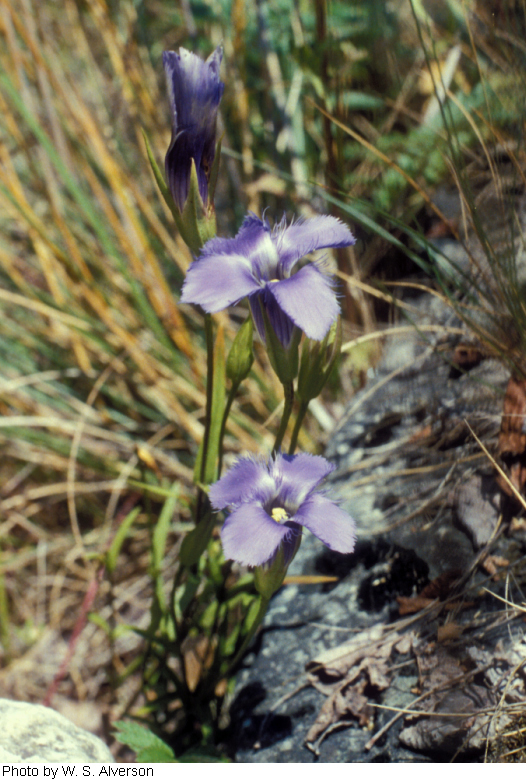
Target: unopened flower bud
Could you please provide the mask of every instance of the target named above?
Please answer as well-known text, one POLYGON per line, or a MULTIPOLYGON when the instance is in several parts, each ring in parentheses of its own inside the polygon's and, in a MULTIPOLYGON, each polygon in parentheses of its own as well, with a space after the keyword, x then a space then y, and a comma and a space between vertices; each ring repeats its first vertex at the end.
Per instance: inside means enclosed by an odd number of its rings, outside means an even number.
POLYGON ((253 323, 250 315, 240 328, 237 333, 227 358, 226 367, 226 374, 234 386, 239 385, 248 375, 252 366, 254 358, 253 349, 253 323))
POLYGON ((322 341, 314 341, 308 338, 305 339, 302 349, 298 379, 297 396, 301 402, 307 403, 318 396, 321 392, 329 377, 341 350, 342 339, 340 317, 333 324, 325 337, 322 341))

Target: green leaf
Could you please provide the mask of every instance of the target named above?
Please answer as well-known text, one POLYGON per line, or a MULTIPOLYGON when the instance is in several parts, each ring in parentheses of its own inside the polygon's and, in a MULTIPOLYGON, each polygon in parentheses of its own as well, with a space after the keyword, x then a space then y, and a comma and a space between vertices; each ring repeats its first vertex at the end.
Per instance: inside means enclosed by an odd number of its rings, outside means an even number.
POLYGON ((192 159, 189 190, 181 217, 181 226, 178 225, 181 235, 192 252, 197 256, 205 242, 216 235, 216 224, 215 213, 213 209, 204 205, 200 194, 196 168, 194 159, 192 159))
POLYGON ((197 575, 190 573, 185 584, 179 587, 176 592, 174 602, 174 609, 177 621, 181 621, 187 608, 194 598, 201 583, 201 578, 197 575))
POLYGON ((111 574, 114 572, 119 554, 123 544, 130 532, 132 526, 141 511, 141 507, 135 507, 126 517, 121 523, 106 554, 106 560, 105 562, 107 571, 111 574))
POLYGON ((219 608, 219 604, 217 600, 213 600, 206 608, 199 620, 199 625, 204 629, 210 629, 213 627, 219 608))
POLYGON ((223 568, 225 561, 222 551, 222 546, 220 540, 212 540, 208 547, 208 574, 210 581, 220 588, 224 586, 225 577, 223 568))
POLYGON ((208 186, 208 196, 209 204, 213 204, 217 182, 220 164, 222 140, 223 136, 217 141, 216 145, 214 161, 211 168, 208 186))
POLYGON ((165 502, 155 526, 152 537, 152 565, 154 577, 159 574, 165 556, 166 548, 166 541, 173 518, 180 493, 180 487, 179 483, 174 483, 171 489, 171 493, 165 502))
POLYGON ((229 634, 220 638, 220 649, 222 657, 226 658, 234 654, 241 629, 241 623, 237 622, 232 628, 229 634))
POLYGON ((174 220, 178 229, 181 234, 183 229, 181 215, 177 206, 174 201, 170 191, 158 166, 152 151, 150 143, 145 131, 143 130, 142 131, 148 157, 154 177, 161 193, 174 218, 174 220))
POLYGON ((134 631, 134 627, 131 625, 123 623, 111 628, 108 622, 96 612, 89 612, 88 617, 90 622, 100 627, 105 632, 107 636, 112 638, 112 640, 116 640, 121 636, 134 631))
POLYGON ((343 104, 347 109, 356 111, 363 110, 370 110, 385 108, 385 101, 382 99, 372 95, 362 92, 350 90, 344 93, 342 97, 343 104))
POLYGON ((247 613, 243 625, 243 634, 245 635, 249 633, 253 630, 254 624, 258 617, 260 607, 261 599, 259 598, 254 598, 247 613))
POLYGON ((94 613, 89 613, 88 617, 89 621, 93 623, 103 630, 109 638, 112 632, 111 628, 109 624, 100 614, 93 612, 94 613))
POLYGON ((177 761, 172 749, 146 727, 134 722, 129 722, 119 721, 114 724, 116 728, 118 741, 128 746, 137 753, 137 762, 142 763, 176 763, 177 761))
POLYGON ((179 559, 182 565, 189 567, 195 565, 208 545, 209 540, 215 523, 215 517, 209 509, 205 514, 196 527, 189 533, 185 537, 181 545, 179 555, 179 559))
POLYGON ((254 590, 254 578, 252 573, 241 576, 234 585, 227 589, 227 598, 232 598, 239 593, 245 592, 249 594, 253 594, 254 590))
POLYGON ((205 442, 204 437, 200 441, 196 458, 194 466, 193 478, 194 484, 199 484, 201 477, 201 470, 203 458, 204 442, 205 442))
POLYGON ((154 596, 151 606, 151 630, 155 631, 166 612, 166 604, 162 574, 162 565, 165 555, 167 538, 173 518, 180 491, 179 483, 174 483, 171 489, 171 495, 166 499, 152 534, 151 554, 151 575, 154 587, 154 596))
POLYGON ((166 744, 161 742, 162 747, 158 745, 148 747, 138 753, 136 759, 137 763, 180 763, 174 756, 173 752, 166 744))
MULTIPOLYGON (((189 192, 182 213, 175 202, 156 161, 146 134, 143 129, 143 135, 150 164, 155 180, 164 199, 172 214, 178 230, 186 244, 196 256, 200 251, 205 242, 216 235, 216 221, 214 209, 204 206, 200 195, 195 162, 192 158, 189 192)), ((214 174, 217 178, 217 169, 214 174)))

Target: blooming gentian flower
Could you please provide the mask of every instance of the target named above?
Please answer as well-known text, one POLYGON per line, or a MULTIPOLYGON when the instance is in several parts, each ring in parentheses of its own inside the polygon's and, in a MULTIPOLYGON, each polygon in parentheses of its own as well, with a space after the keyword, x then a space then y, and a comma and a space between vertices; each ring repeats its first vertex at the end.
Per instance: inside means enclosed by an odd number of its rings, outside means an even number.
POLYGON ((267 463, 261 459, 248 457, 239 459, 226 475, 210 487, 209 498, 215 510, 229 508, 231 512, 223 525, 221 536, 225 557, 253 567, 272 562, 283 545, 285 566, 289 563, 298 548, 303 525, 331 549, 343 553, 353 552, 356 537, 354 521, 333 501, 317 490, 320 484, 335 467, 321 457, 303 453, 295 456, 277 455, 267 463))
POLYGON ((299 220, 289 226, 283 221, 272 230, 267 222, 249 213, 235 239, 213 238, 205 244, 198 259, 190 266, 183 288, 181 302, 199 304, 208 313, 218 312, 248 296, 254 321, 261 338, 265 338, 264 322, 260 302, 264 305, 271 324, 282 345, 288 348, 295 325, 313 340, 322 340, 339 314, 339 306, 331 277, 324 274, 317 263, 301 263, 302 258, 318 249, 348 246, 354 244, 355 240, 348 227, 332 216, 319 216, 305 220, 299 220))
POLYGON ((200 194, 203 204, 207 204, 210 173, 215 154, 217 111, 225 86, 219 79, 219 72, 222 55, 222 50, 219 46, 205 61, 184 48, 180 48, 179 53, 168 51, 163 52, 163 63, 165 70, 172 113, 172 138, 165 160, 165 166, 168 185, 177 206, 182 213, 188 195, 191 170, 191 159, 195 161, 200 194))

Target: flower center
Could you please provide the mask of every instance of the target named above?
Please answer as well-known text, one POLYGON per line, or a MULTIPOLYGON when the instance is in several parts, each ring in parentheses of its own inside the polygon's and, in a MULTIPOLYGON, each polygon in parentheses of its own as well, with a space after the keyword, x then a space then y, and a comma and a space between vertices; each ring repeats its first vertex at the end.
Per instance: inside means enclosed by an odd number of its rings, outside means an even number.
POLYGON ((278 523, 284 522, 289 519, 289 515, 285 509, 281 507, 276 507, 271 511, 271 516, 274 521, 278 523))
POLYGON ((252 262, 253 270, 254 274, 263 285, 270 281, 279 281, 280 271, 279 267, 280 263, 280 259, 275 245, 269 233, 265 232, 261 237, 255 250, 255 255, 252 262))

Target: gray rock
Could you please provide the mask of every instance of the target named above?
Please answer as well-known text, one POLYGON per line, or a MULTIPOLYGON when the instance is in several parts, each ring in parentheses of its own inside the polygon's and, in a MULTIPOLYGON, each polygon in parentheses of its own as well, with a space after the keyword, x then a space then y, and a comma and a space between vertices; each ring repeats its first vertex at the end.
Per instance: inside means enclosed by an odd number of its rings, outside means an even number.
POLYGON ((41 705, 13 701, 6 699, 0 699, 0 761, 12 763, 69 762, 103 763, 114 762, 113 756, 106 745, 96 736, 79 728, 57 712, 41 705))
POLYGON ((330 477, 331 493, 356 520, 359 538, 380 537, 412 550, 428 564, 430 579, 449 569, 468 570, 474 558, 474 548, 485 545, 503 508, 500 493, 494 484, 492 466, 472 434, 472 430, 492 451, 496 450, 504 395, 510 371, 495 359, 486 357, 469 370, 456 370, 455 350, 459 342, 469 343, 469 335, 460 337, 461 323, 439 298, 423 295, 411 300, 415 331, 402 339, 389 342, 374 377, 350 403, 327 447, 325 455, 337 467, 330 477), (475 497, 468 492, 468 484, 484 485, 484 490, 476 507, 475 497), (444 331, 426 332, 425 327, 433 324, 445 327, 444 331))
MULTIPOLYGON (((256 763, 366 762, 452 760, 461 747, 481 759, 475 732, 482 724, 460 721, 434 730, 434 722, 417 725, 395 714, 402 708, 413 709, 420 676, 414 652, 394 665, 390 687, 368 692, 374 709, 372 727, 379 738, 370 744, 371 732, 354 718, 341 719, 314 750, 306 748, 307 734, 326 700, 322 691, 309 686, 305 666, 328 648, 335 648, 365 629, 393 624, 399 616, 399 598, 420 594, 429 579, 470 573, 476 607, 462 610, 455 620, 462 622, 461 635, 453 649, 462 663, 477 648, 479 616, 496 610, 499 602, 479 589, 485 575, 475 567, 479 551, 490 539, 498 518, 507 514, 506 500, 497 494, 491 465, 470 432, 469 427, 495 452, 509 370, 483 355, 479 363, 460 370, 454 365, 461 323, 437 297, 422 296, 411 300, 413 322, 419 327, 405 338, 389 340, 374 379, 351 401, 324 454, 336 465, 326 488, 357 521, 358 543, 354 555, 330 554, 316 538, 307 535, 288 573, 292 575, 324 574, 338 577, 337 585, 290 585, 275 594, 259 635, 238 676, 237 699, 232 709, 231 750, 237 761, 256 763), (443 326, 444 330, 425 329, 432 324, 443 326), (399 740, 403 727, 407 740, 399 740)), ((431 648, 449 613, 416 616, 412 628, 431 648)), ((492 663, 498 639, 508 648, 510 627, 498 626, 480 642, 485 654, 479 677, 492 663)), ((512 558, 525 554, 521 543, 510 557, 506 538, 491 551, 512 558)), ((443 704, 464 708, 464 688, 443 704)), ((514 665, 506 660, 506 675, 514 665)))

